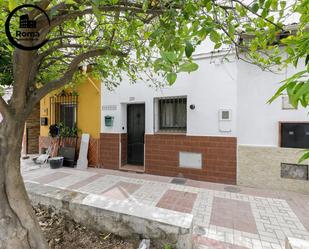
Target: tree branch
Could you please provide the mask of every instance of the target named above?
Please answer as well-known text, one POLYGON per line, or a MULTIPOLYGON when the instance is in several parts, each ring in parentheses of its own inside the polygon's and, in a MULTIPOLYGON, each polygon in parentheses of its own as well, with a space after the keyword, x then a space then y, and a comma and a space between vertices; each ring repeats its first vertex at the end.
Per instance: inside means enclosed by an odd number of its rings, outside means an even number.
POLYGON ((43 59, 52 54, 60 49, 71 48, 89 48, 89 46, 82 45, 78 44, 61 44, 57 45, 48 49, 37 56, 36 61, 38 63, 42 62, 43 60, 43 59))
POLYGON ((253 12, 251 8, 250 8, 246 5, 240 1, 238 0, 231 0, 239 4, 251 13, 264 20, 268 22, 279 29, 281 29, 283 31, 285 30, 280 26, 272 21, 265 17, 265 18, 260 15, 260 14, 253 12))
POLYGON ((81 38, 83 36, 79 35, 64 35, 62 36, 57 37, 49 39, 48 38, 48 43, 53 42, 58 40, 67 39, 81 38))
POLYGON ((57 79, 45 84, 45 85, 35 91, 32 95, 28 102, 29 103, 36 103, 47 94, 52 91, 57 89, 65 85, 71 81, 74 74, 78 68, 81 62, 90 58, 101 56, 106 54, 110 54, 115 56, 119 56, 123 57, 128 55, 127 54, 123 52, 113 49, 107 46, 104 47, 99 49, 97 49, 91 50, 82 54, 79 55, 74 58, 68 67, 67 71, 65 72, 61 78, 57 79))
MULTIPOLYGON (((134 13, 153 14, 160 14, 164 13, 164 9, 156 7, 150 8, 148 10, 144 11, 142 7, 138 7, 132 6, 128 3, 124 6, 120 5, 105 5, 98 8, 100 11, 105 12, 115 12, 130 11, 134 13)), ((88 14, 92 14, 93 12, 93 8, 89 8, 82 11, 77 11, 70 13, 69 14, 67 10, 65 10, 63 15, 58 15, 52 20, 50 28, 51 29, 59 25, 68 20, 71 20, 88 14)))

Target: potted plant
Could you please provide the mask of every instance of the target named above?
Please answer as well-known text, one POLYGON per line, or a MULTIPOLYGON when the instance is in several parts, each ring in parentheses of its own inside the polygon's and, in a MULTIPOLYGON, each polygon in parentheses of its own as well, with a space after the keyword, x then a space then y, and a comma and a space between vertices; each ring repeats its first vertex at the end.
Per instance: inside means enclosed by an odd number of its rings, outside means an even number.
POLYGON ((76 149, 77 144, 78 132, 79 131, 76 126, 70 127, 68 127, 62 124, 59 124, 59 133, 60 145, 61 145, 58 152, 60 156, 61 154, 64 158, 63 166, 74 167, 75 163, 76 149))

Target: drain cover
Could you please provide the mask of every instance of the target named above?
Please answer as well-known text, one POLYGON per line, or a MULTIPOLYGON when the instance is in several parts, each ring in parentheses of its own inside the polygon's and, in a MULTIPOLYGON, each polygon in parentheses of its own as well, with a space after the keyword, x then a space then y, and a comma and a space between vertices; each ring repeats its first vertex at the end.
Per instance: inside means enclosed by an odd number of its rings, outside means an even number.
POLYGON ((178 178, 176 177, 172 179, 171 183, 182 185, 184 185, 186 183, 187 179, 183 178, 178 178))
POLYGON ((199 235, 205 235, 206 233, 206 232, 205 228, 204 228, 200 226, 196 226, 192 229, 194 230, 194 234, 199 235))
POLYGON ((241 189, 237 187, 229 186, 227 187, 225 187, 224 190, 228 192, 237 193, 241 192, 241 189))

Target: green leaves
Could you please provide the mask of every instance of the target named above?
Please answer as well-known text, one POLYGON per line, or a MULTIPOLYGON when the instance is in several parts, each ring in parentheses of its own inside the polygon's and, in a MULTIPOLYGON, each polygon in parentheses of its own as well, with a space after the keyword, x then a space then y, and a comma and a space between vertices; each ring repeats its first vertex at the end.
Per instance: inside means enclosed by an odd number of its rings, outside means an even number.
POLYGON ((185 53, 188 58, 190 58, 193 52, 194 52, 194 48, 192 44, 188 41, 186 42, 185 53))
POLYGON ((163 71, 166 72, 171 72, 173 68, 171 63, 161 58, 160 58, 154 61, 154 68, 155 72, 163 71))
MULTIPOLYGON (((309 58, 308 54, 309 34, 303 29, 308 22, 307 5, 305 0, 297 1, 294 11, 299 13, 301 23, 299 32, 293 33, 293 37, 280 40, 286 46, 278 48, 279 35, 280 17, 284 17, 287 13, 285 9, 289 7, 286 0, 255 0, 251 3, 245 1, 227 2, 216 4, 210 0, 201 0, 171 1, 167 4, 158 5, 158 1, 145 0, 134 3, 129 1, 127 5, 122 5, 119 0, 96 0, 84 1, 78 6, 74 0, 62 0, 71 6, 61 12, 71 14, 76 11, 91 9, 93 13, 63 22, 62 27, 56 27, 49 33, 50 37, 57 37, 60 33, 66 35, 79 34, 81 38, 65 39, 60 43, 68 43, 75 42, 83 47, 72 48, 67 50, 56 50, 50 58, 63 58, 69 51, 73 56, 85 52, 90 48, 109 46, 113 49, 131 55, 122 59, 108 52, 102 57, 90 60, 90 62, 96 64, 99 72, 105 78, 109 78, 111 84, 120 79, 120 72, 125 71, 133 82, 137 81, 139 72, 150 70, 150 78, 156 73, 166 79, 169 84, 173 84, 177 78, 177 73, 183 72, 188 73, 198 70, 198 65, 191 60, 196 47, 204 42, 208 37, 214 44, 214 50, 228 47, 239 42, 239 37, 244 34, 249 36, 242 40, 241 48, 251 62, 265 68, 275 65, 281 66, 285 63, 301 64, 304 58, 307 70, 309 58), (279 50, 286 49, 288 56, 287 60, 283 57, 279 50), (164 10, 157 12, 158 8, 164 10), (278 24, 278 26, 272 24, 271 22, 278 24)), ((304 79, 294 78, 295 86, 291 82, 283 87, 282 91, 286 90, 295 97, 295 102, 305 104, 306 98, 307 85, 304 79)), ((58 61, 54 62, 48 62, 42 65, 53 65, 53 67, 40 71, 38 79, 45 82, 60 75, 66 68, 68 61, 58 61)), ((6 18, 8 6, 11 10, 25 0, 5 0, 5 11, 3 6, 0 2, 2 13, 0 20, 6 18)), ((60 1, 52 0, 49 8, 51 17, 55 20, 60 12, 52 12, 52 7, 60 1)), ((59 41, 48 43, 39 53, 58 45, 59 41)), ((71 61, 70 57, 65 59, 71 61)), ((6 39, 5 35, 1 35, 6 39)))
POLYGON ((280 1, 280 5, 281 9, 284 9, 286 6, 287 2, 285 1, 280 1))
POLYGON ((247 15, 247 11, 242 5, 238 4, 236 4, 236 10, 240 17, 245 17, 247 15))
POLYGON ((253 3, 252 7, 251 5, 251 10, 253 13, 257 13, 259 9, 259 4, 257 3, 253 3))
POLYGON ((164 245, 164 248, 162 249, 172 249, 172 246, 168 244, 164 245))
POLYGON ((309 150, 306 150, 306 151, 303 155, 299 160, 298 163, 302 163, 303 162, 307 159, 309 158, 309 150))
POLYGON ((262 18, 266 18, 268 14, 273 0, 267 0, 264 5, 263 10, 261 14, 262 18))
POLYGON ((198 69, 198 65, 196 63, 192 62, 184 62, 186 63, 181 64, 179 68, 178 72, 189 72, 189 73, 197 70, 198 69))
MULTIPOLYGON (((160 52, 161 58, 156 59, 154 63, 154 68, 156 72, 163 71, 167 81, 169 85, 170 85, 174 84, 177 78, 177 73, 184 72, 185 72, 189 73, 197 70, 199 66, 195 63, 189 60, 190 61, 183 61, 184 59, 181 55, 183 54, 181 53, 177 54, 176 52, 170 51, 162 51, 160 52)), ((192 45, 187 42, 186 45, 186 56, 189 57, 191 56, 194 49, 192 45)))
POLYGON ((175 83, 175 82, 177 78, 177 74, 173 72, 169 73, 168 73, 166 78, 167 78, 168 83, 171 85, 174 83, 175 83))
POLYGON ((73 5, 77 3, 73 0, 65 0, 65 3, 68 4, 73 5))
POLYGON ((271 3, 271 9, 275 11, 278 9, 278 0, 272 0, 271 3))
POLYGON ((215 43, 219 43, 221 41, 221 37, 219 33, 217 31, 213 30, 210 32, 210 40, 215 43))
POLYGON ((8 7, 9 11, 11 11, 17 7, 18 5, 18 0, 8 0, 8 7))
POLYGON ((167 62, 172 63, 176 62, 177 58, 177 56, 175 52, 169 51, 163 51, 159 54, 161 54, 162 59, 166 61, 167 62))
POLYGON ((292 105, 297 108, 299 101, 305 108, 308 104, 309 88, 309 79, 308 79, 304 81, 300 80, 300 79, 304 77, 307 72, 306 69, 295 74, 283 82, 284 83, 277 91, 267 103, 271 103, 281 95, 286 90, 290 100, 291 105, 292 105))
POLYGON ((149 2, 149 0, 144 0, 143 5, 142 7, 144 12, 146 12, 148 8, 149 2))

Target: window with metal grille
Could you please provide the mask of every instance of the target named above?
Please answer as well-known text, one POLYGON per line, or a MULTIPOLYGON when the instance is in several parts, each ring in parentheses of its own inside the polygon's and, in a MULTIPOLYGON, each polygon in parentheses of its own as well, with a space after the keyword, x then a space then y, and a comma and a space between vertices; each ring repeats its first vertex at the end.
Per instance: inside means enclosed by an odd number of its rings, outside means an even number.
POLYGON ((159 130, 162 131, 181 132, 185 132, 187 127, 186 128, 187 118, 187 101, 186 97, 174 97, 170 98, 167 98, 159 99, 159 130))
POLYGON ((51 124, 62 124, 66 127, 73 128, 77 127, 77 114, 78 100, 78 96, 71 93, 65 93, 63 92, 59 95, 50 97, 50 102, 51 124))

